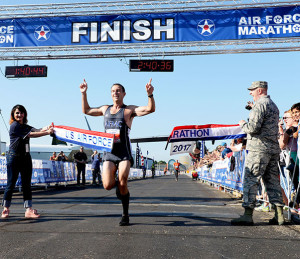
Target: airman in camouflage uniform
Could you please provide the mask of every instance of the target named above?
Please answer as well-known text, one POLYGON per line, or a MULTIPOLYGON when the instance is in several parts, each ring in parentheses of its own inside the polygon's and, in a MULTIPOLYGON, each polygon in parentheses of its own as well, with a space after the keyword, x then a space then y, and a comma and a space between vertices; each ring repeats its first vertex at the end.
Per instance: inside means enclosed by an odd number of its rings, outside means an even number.
POLYGON ((252 216, 256 201, 256 195, 261 176, 265 184, 270 203, 275 205, 275 217, 268 222, 271 224, 284 224, 283 209, 283 202, 279 178, 278 164, 280 149, 277 137, 278 135, 278 131, 279 111, 276 105, 267 94, 268 85, 267 82, 261 81, 255 81, 249 89, 255 103, 250 113, 248 122, 241 120, 239 123, 245 133, 247 133, 247 147, 248 153, 245 164, 245 172, 243 184, 243 206, 245 209, 245 213, 239 218, 231 221, 232 225, 253 225, 253 221, 252 216))

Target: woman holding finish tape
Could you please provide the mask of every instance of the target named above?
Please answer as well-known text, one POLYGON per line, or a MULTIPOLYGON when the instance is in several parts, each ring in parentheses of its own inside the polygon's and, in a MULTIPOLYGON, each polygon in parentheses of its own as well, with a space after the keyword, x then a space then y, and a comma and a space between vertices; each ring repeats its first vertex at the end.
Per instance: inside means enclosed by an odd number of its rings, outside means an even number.
POLYGON ((16 105, 12 108, 10 120, 10 129, 9 133, 10 137, 10 144, 7 156, 7 184, 3 198, 2 205, 4 208, 1 217, 4 218, 9 218, 9 209, 11 204, 12 194, 20 172, 21 175, 22 187, 25 211, 25 218, 39 218, 40 216, 35 209, 32 209, 32 193, 31 189, 32 167, 32 162, 29 147, 29 138, 34 138, 44 136, 53 133, 53 129, 52 125, 39 129, 35 129, 27 124, 27 112, 24 106, 20 105, 16 105))

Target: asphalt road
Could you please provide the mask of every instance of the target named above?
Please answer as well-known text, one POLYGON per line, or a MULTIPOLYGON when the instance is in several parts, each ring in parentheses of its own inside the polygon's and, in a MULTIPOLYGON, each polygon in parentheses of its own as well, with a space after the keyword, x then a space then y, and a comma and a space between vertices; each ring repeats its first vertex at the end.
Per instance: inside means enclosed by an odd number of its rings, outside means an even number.
POLYGON ((107 191, 100 187, 87 186, 86 188, 71 186, 34 191, 33 198, 34 206, 43 216, 37 220, 24 219, 24 210, 22 206, 22 196, 19 192, 14 195, 10 219, 0 220, 0 243, 1 249, 0 258, 286 258, 300 258, 300 225, 270 226, 267 223, 274 213, 254 212, 255 226, 249 227, 230 226, 230 220, 238 216, 243 211, 239 200, 234 199, 227 194, 181 174, 177 183, 172 176, 158 177, 154 179, 135 180, 128 182, 131 194, 130 215, 131 226, 119 227, 119 223, 122 209, 119 201, 115 196, 115 190, 107 191))

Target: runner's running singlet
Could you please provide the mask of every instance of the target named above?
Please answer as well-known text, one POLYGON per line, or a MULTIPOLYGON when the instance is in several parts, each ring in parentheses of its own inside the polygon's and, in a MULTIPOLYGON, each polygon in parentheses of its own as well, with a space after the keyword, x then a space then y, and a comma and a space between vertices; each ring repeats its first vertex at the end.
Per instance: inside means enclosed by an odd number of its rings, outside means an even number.
POLYGON ((113 161, 118 162, 126 160, 130 160, 133 165, 133 161, 131 149, 131 144, 129 136, 130 128, 128 127, 124 118, 124 109, 127 107, 124 104, 116 114, 111 114, 111 109, 112 105, 107 108, 104 117, 104 124, 105 132, 108 133, 115 134, 115 140, 111 154, 117 157, 116 159, 111 159, 109 152, 105 152, 105 161, 113 161))
POLYGON ((180 163, 176 163, 176 161, 173 165, 175 169, 175 170, 179 170, 180 163))

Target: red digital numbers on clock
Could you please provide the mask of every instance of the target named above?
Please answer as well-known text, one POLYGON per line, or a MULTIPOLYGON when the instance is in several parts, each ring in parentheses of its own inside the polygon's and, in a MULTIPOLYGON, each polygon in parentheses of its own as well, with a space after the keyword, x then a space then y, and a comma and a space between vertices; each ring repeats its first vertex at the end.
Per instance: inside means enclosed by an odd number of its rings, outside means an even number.
POLYGON ((17 78, 36 77, 47 77, 47 66, 30 66, 26 65, 24 66, 10 66, 6 67, 5 74, 6 77, 9 78, 17 78))
POLYGON ((129 68, 131 72, 173 72, 174 70, 174 61, 172 60, 130 60, 130 64, 129 68))

